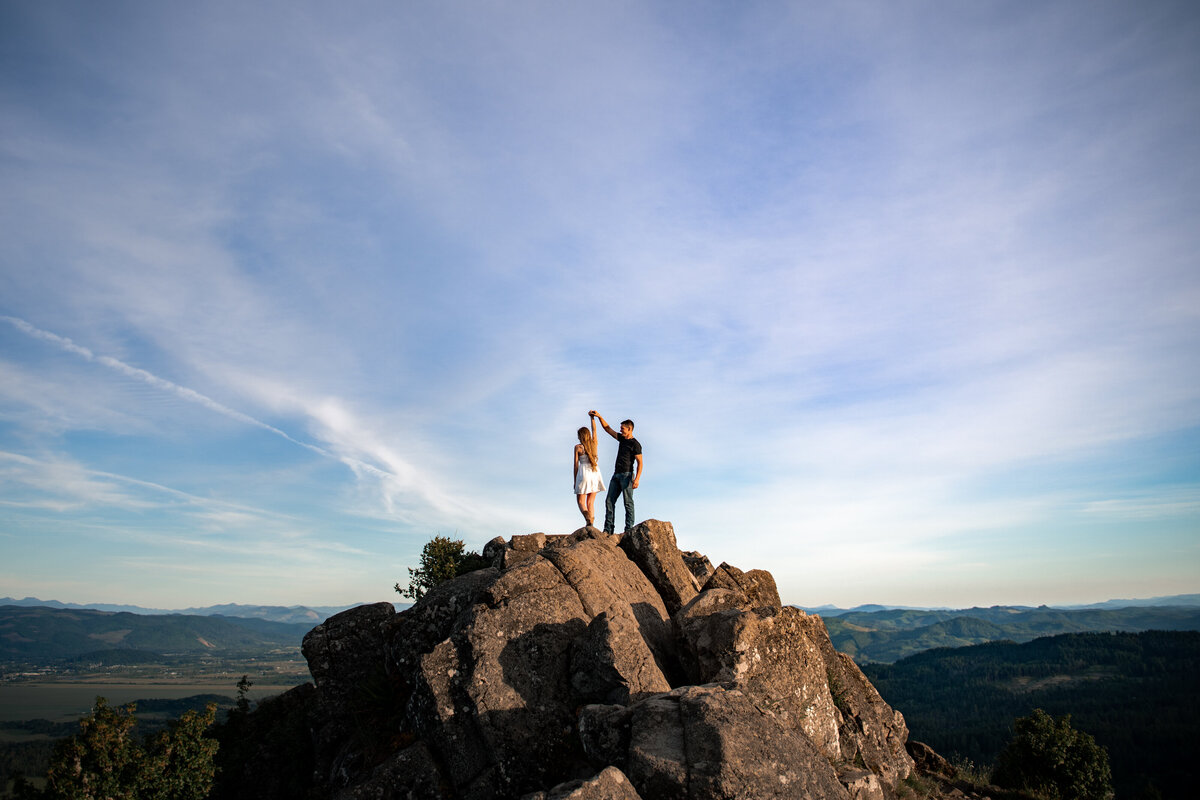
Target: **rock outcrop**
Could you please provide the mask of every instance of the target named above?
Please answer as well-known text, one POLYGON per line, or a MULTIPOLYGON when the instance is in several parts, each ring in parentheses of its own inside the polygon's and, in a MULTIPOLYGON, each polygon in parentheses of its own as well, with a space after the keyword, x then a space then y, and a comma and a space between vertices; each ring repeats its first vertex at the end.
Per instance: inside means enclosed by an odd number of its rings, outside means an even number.
POLYGON ((588 526, 563 537, 539 533, 490 541, 483 551, 494 565, 444 583, 398 615, 386 603, 350 609, 312 630, 303 643, 315 684, 307 705, 313 772, 308 797, 385 798, 527 798, 531 800, 782 798, 885 800, 912 769, 904 720, 879 695, 850 659, 834 651, 821 619, 782 605, 770 573, 712 564, 701 553, 679 553, 671 523, 650 520, 625 535, 610 535, 588 526))

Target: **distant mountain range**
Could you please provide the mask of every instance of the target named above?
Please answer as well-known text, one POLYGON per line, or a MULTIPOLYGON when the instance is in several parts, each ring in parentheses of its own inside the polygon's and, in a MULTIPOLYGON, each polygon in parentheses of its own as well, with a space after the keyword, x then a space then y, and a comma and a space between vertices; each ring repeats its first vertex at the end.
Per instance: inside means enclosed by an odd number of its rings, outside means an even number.
POLYGON ((928 609, 897 609, 850 611, 822 616, 835 648, 852 656, 860 663, 894 661, 933 648, 959 647, 997 641, 1027 642, 1037 638, 1065 633, 1165 631, 1200 631, 1200 605, 1139 605, 1116 608, 1099 605, 1085 608, 1015 607, 1000 606, 954 610, 928 609))
POLYGON ((1200 606, 1200 594, 1184 594, 1144 599, 1113 599, 1100 603, 1087 605, 1065 606, 1065 608, 1077 609, 1100 608, 1119 608, 1153 606, 1200 606))
MULTIPOLYGON (((1154 606, 1200 606, 1200 594, 1182 594, 1144 599, 1112 599, 1098 603, 1055 606, 993 606, 992 608, 1031 610, 1038 608, 1048 608, 1068 610, 1099 609, 1112 609, 1154 606)), ((931 607, 867 604, 846 608, 827 604, 819 606, 796 606, 807 612, 818 614, 824 617, 837 616, 854 612, 874 612, 899 610, 912 611, 943 611, 948 612, 956 610, 949 607, 931 607)))
MULTIPOLYGON (((161 609, 127 605, 103 603, 78 604, 28 597, 20 599, 5 597, 0 599, 0 606, 9 605, 27 607, 35 606, 64 609, 88 609, 110 612, 125 612, 144 615, 172 615, 222 616, 269 620, 274 622, 319 624, 330 616, 365 603, 359 603, 342 606, 274 606, 237 604, 233 603, 180 609, 161 609)), ((1143 599, 1113 599, 1095 604, 1056 606, 996 606, 992 608, 1031 610, 1038 608, 1052 608, 1070 610, 1095 609, 1112 609, 1154 606, 1200 606, 1200 594, 1184 594, 1143 599)), ((868 613, 899 610, 912 611, 955 612, 951 607, 924 607, 874 604, 866 604, 848 608, 826 605, 812 607, 796 606, 801 609, 827 618, 852 613, 868 613)), ((409 607, 411 603, 393 603, 398 611, 409 607)))
MULTIPOLYGON (((42 600, 31 597, 20 599, 0 598, 0 606, 39 607, 62 609, 93 610, 116 613, 129 613, 143 615, 165 615, 222 616, 264 620, 283 623, 316 625, 337 613, 361 604, 345 606, 275 606, 228 604, 180 609, 154 609, 137 606, 99 603, 87 604, 63 603, 56 600, 42 600)), ((408 603, 395 603, 398 610, 407 607, 408 603)))
POLYGON ((190 655, 208 653, 227 654, 237 652, 265 653, 276 649, 297 647, 313 625, 309 623, 284 623, 261 619, 177 614, 156 615, 106 611, 6 605, 0 607, 0 661, 46 664, 50 662, 95 654, 111 664, 113 651, 123 651, 129 655, 125 663, 144 663, 147 655, 190 655))

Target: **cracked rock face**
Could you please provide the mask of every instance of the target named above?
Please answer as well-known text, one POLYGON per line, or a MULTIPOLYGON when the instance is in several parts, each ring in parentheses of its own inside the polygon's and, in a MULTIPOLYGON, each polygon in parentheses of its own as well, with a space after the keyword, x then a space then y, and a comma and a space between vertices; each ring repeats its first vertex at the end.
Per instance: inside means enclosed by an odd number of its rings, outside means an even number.
POLYGON ((587 527, 568 535, 533 534, 489 542, 485 550, 494 565, 438 586, 411 608, 394 615, 387 603, 347 611, 311 632, 303 647, 316 683, 313 731, 315 771, 310 796, 356 798, 529 798, 539 800, 610 798, 865 798, 890 793, 911 768, 903 718, 885 704, 851 660, 834 651, 820 618, 781 605, 770 573, 712 565, 699 553, 680 554, 671 524, 650 520, 622 538, 587 527))
POLYGON ((621 545, 633 561, 650 580, 670 612, 675 613, 698 593, 699 588, 695 577, 677 547, 673 526, 668 522, 649 520, 638 524, 622 541, 621 545))
POLYGON ((721 682, 740 688, 784 727, 800 732, 832 761, 860 762, 892 787, 910 773, 912 763, 905 750, 907 729, 902 716, 887 705, 850 657, 835 651, 820 618, 791 607, 745 610, 727 606, 737 599, 731 590, 709 589, 675 617, 690 656, 684 659, 691 665, 696 683, 721 682))
POLYGON ((748 607, 759 607, 780 608, 782 604, 772 575, 764 570, 753 570, 746 572, 723 562, 709 577, 703 589, 720 588, 736 592, 744 598, 743 603, 748 607))
POLYGON ((730 797, 775 798, 821 797, 840 800, 849 797, 828 760, 803 737, 776 724, 741 691, 720 686, 688 686, 657 697, 631 708, 628 770, 634 784, 647 786, 647 796, 693 800, 730 797))

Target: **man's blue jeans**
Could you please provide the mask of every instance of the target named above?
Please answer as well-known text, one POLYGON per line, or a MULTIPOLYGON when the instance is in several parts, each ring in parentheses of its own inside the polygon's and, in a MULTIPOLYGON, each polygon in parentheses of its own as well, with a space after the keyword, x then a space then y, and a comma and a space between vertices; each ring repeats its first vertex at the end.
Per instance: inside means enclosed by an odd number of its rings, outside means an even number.
POLYGON ((630 531, 634 525, 633 476, 633 472, 625 472, 621 473, 615 473, 611 476, 605 503, 605 514, 604 531, 610 534, 614 533, 615 521, 615 507, 618 494, 623 495, 625 514, 625 532, 630 531))

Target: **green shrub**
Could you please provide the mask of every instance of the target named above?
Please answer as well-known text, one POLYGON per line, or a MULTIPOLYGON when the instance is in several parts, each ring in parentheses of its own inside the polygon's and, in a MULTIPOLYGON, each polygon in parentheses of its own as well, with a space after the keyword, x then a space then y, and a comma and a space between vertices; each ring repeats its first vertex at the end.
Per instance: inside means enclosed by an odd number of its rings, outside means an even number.
POLYGON ((1096 743, 1092 736, 1071 727, 1069 714, 1056 720, 1039 707, 1028 717, 1017 718, 1014 723, 1014 736, 999 755, 992 777, 993 782, 1000 787, 1027 792, 1048 800, 1107 800, 1113 795, 1110 769, 1107 750, 1096 743))
POLYGON ((155 735, 144 747, 136 733, 135 705, 112 708, 103 697, 97 697, 93 711, 80 721, 80 732, 57 744, 48 772, 43 797, 51 800, 203 800, 211 789, 214 773, 213 761, 218 744, 205 735, 215 718, 216 705, 211 703, 203 714, 189 710, 167 730, 155 735))
POLYGON ((453 540, 446 537, 436 536, 424 545, 420 558, 420 564, 416 569, 408 568, 410 582, 406 588, 397 583, 394 589, 403 596, 418 601, 432 588, 445 581, 466 573, 489 566, 489 562, 475 551, 464 551, 465 546, 463 540, 453 540))

